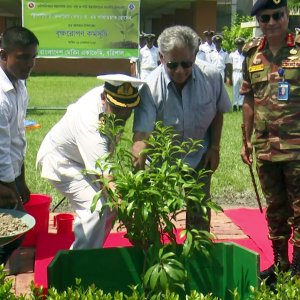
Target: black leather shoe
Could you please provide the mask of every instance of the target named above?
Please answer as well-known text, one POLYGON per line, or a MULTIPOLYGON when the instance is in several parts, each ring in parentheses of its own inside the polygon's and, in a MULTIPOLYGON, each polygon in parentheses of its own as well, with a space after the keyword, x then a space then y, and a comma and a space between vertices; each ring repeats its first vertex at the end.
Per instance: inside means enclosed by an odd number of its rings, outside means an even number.
POLYGON ((273 265, 269 267, 270 268, 264 270, 260 272, 260 278, 263 282, 263 279, 268 287, 272 286, 276 284, 276 281, 277 277, 275 272, 276 272, 275 266, 273 263, 273 265))

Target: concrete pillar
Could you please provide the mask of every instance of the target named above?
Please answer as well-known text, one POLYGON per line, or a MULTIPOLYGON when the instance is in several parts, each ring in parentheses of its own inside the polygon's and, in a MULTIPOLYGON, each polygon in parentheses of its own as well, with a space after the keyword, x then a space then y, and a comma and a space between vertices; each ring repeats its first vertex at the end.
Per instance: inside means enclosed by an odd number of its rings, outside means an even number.
POLYGON ((237 0, 232 0, 231 9, 231 22, 233 25, 233 20, 234 16, 237 12, 237 0))
POLYGON ((211 30, 215 31, 216 29, 216 23, 217 1, 208 1, 198 0, 194 2, 193 1, 191 8, 191 12, 193 20, 193 28, 198 34, 202 39, 204 39, 203 34, 202 34, 204 30, 211 30))

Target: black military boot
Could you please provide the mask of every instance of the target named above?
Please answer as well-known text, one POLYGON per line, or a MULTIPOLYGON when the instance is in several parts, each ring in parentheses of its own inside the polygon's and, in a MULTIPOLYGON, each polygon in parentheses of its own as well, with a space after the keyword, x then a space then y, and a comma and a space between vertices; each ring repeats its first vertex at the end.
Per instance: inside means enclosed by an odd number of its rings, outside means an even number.
POLYGON ((235 105, 233 105, 233 112, 236 112, 237 110, 237 106, 235 105))
POLYGON ((274 264, 267 269, 260 272, 260 278, 261 280, 265 280, 267 286, 273 286, 276 282, 276 270, 279 272, 285 272, 289 271, 290 265, 290 263, 288 257, 288 240, 284 239, 285 240, 274 240, 272 241, 272 245, 274 257, 274 264))
POLYGON ((300 278, 300 248, 294 246, 293 253, 293 258, 291 266, 291 277, 296 276, 300 278))

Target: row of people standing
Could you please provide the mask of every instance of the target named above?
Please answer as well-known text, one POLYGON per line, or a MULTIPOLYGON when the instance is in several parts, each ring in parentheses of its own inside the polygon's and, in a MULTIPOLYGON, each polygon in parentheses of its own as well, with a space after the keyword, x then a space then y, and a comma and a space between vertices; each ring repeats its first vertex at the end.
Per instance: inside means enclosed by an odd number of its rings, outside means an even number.
POLYGON ((204 31, 203 33, 206 39, 204 43, 200 43, 196 58, 196 63, 200 60, 205 61, 215 66, 217 70, 221 73, 224 82, 228 81, 233 87, 233 111, 241 110, 244 98, 239 92, 241 86, 242 80, 242 65, 244 60, 244 56, 242 52, 242 49, 245 43, 244 39, 240 37, 235 40, 236 50, 230 53, 229 53, 222 48, 223 37, 220 35, 214 35, 214 31, 204 31))

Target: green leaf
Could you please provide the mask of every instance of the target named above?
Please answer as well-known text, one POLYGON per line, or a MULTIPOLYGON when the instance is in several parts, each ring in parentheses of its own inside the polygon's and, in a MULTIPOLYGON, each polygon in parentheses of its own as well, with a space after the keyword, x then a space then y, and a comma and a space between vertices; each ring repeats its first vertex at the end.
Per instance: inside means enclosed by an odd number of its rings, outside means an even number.
POLYGON ((164 290, 166 290, 168 286, 168 279, 166 271, 163 269, 162 269, 159 277, 159 281, 160 287, 164 290))
POLYGON ((169 252, 161 256, 161 260, 167 260, 168 258, 176 256, 175 253, 171 252, 169 252))
POLYGON ((164 268, 169 277, 176 281, 183 281, 185 279, 186 275, 186 271, 184 269, 172 267, 171 265, 167 264, 163 266, 165 267, 164 268))
POLYGON ((160 273, 160 265, 155 265, 155 268, 154 268, 152 273, 151 274, 149 284, 150 282, 150 287, 153 291, 154 290, 157 284, 160 273))
POLYGON ((182 255, 186 257, 189 256, 193 241, 193 237, 190 231, 187 231, 186 235, 186 239, 183 245, 183 248, 182 255))
POLYGON ((156 267, 156 265, 154 265, 150 267, 146 272, 144 276, 144 279, 143 280, 145 285, 147 286, 149 284, 151 275, 152 275, 152 273, 156 267))

